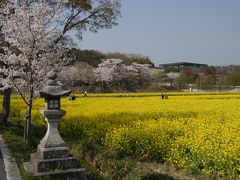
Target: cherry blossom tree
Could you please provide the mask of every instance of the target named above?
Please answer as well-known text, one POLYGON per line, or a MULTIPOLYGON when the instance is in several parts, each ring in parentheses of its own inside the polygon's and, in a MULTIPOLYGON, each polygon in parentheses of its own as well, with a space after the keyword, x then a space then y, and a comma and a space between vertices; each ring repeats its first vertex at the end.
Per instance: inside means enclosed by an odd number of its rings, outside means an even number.
POLYGON ((155 68, 151 68, 150 71, 150 76, 152 81, 155 85, 157 87, 159 83, 163 82, 164 77, 164 73, 163 69, 155 68))
POLYGON ((94 68, 88 64, 84 62, 76 62, 74 66, 68 67, 64 67, 61 72, 60 74, 60 78, 61 80, 65 85, 76 86, 84 84, 86 85, 93 84, 95 81, 94 68))
POLYGON ((137 71, 136 76, 138 84, 139 85, 143 85, 145 81, 146 82, 150 80, 150 66, 152 65, 148 64, 139 64, 135 62, 130 65, 131 66, 137 71))
MULTIPOLYGON (((63 40, 71 31, 71 35, 75 35, 78 39, 82 39, 82 33, 85 31, 97 32, 101 29, 111 28, 117 25, 117 20, 121 15, 120 9, 121 7, 121 0, 48 0, 48 5, 53 9, 57 9, 61 8, 62 12, 59 17, 55 23, 61 24, 61 36, 58 36, 55 40, 55 44, 63 40)), ((0 0, 0 8, 6 4, 12 4, 23 5, 31 6, 39 0, 0 0)), ((1 15, 5 13, 0 12, 1 15)))
POLYGON ((146 81, 149 77, 149 66, 151 65, 144 64, 132 63, 132 64, 128 66, 124 64, 123 65, 123 60, 119 59, 105 59, 107 60, 102 60, 102 61, 95 70, 96 81, 101 83, 105 83, 107 85, 135 85, 142 85, 144 81, 146 81))
POLYGON ((60 57, 62 57, 63 47, 68 47, 73 43, 71 36, 75 34, 78 40, 82 38, 82 32, 88 30, 94 32, 104 28, 110 28, 118 24, 116 21, 120 16, 120 0, 36 0, 10 0, 6 1, 0 1, 0 27, 5 37, 4 39, 7 45, 4 49, 4 54, 0 56, 2 68, 1 67, 2 82, 6 88, 11 87, 15 87, 28 107, 26 115, 25 138, 30 138, 31 111, 34 94, 34 90, 38 89, 45 77, 46 72, 50 69, 63 66, 61 64, 60 57), (69 33, 71 30, 71 35, 69 33))
POLYGON ((167 80, 170 84, 171 88, 173 85, 173 81, 181 76, 181 74, 176 72, 170 72, 166 74, 167 80))
POLYGON ((107 60, 102 60, 102 61, 95 70, 96 81, 99 82, 105 83, 109 85, 110 84, 114 84, 122 80, 124 72, 124 69, 122 65, 123 60, 119 59, 105 59, 107 60))
POLYGON ((57 23, 59 16, 62 12, 61 5, 66 2, 62 0, 58 2, 59 8, 53 7, 45 0, 32 1, 31 5, 29 5, 29 1, 20 1, 14 0, 4 6, 1 10, 1 14, 5 14, 0 17, 0 22, 3 26, 3 32, 5 36, 5 40, 9 45, 4 47, 4 52, 0 57, 0 63, 3 65, 0 71, 2 75, 1 82, 6 87, 14 87, 18 92, 27 106, 26 117, 26 121, 24 133, 24 137, 29 140, 31 137, 31 115, 35 89, 37 91, 44 81, 47 73, 52 69, 58 70, 63 66, 66 61, 65 59, 61 58, 64 51, 62 44, 58 43, 59 44, 54 43, 57 37, 63 37, 60 27, 57 23))

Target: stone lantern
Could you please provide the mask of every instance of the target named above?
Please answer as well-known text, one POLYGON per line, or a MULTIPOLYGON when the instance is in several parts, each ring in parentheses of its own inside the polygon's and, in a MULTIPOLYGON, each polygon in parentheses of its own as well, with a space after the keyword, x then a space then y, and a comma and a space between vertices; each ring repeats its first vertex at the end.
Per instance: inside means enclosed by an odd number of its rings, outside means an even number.
POLYGON ((45 117, 48 127, 47 131, 44 137, 40 142, 37 149, 37 152, 31 155, 31 162, 24 163, 25 170, 31 173, 35 176, 42 176, 49 175, 55 179, 74 179, 85 180, 85 169, 79 167, 78 161, 75 156, 70 155, 68 146, 61 137, 58 131, 58 123, 60 120, 66 113, 62 108, 61 110, 60 97, 65 96, 69 96, 71 92, 70 90, 63 90, 56 80, 57 75, 53 71, 47 74, 48 79, 47 84, 39 93, 41 97, 45 98, 45 109, 40 111, 45 117))

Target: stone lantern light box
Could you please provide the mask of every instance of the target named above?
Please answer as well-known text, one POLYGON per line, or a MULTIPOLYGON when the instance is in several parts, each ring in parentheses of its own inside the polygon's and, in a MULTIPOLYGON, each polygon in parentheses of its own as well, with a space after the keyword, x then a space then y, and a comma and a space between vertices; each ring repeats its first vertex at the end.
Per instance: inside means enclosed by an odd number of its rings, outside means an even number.
POLYGON ((53 97, 51 98, 45 98, 45 107, 47 110, 60 109, 60 98, 58 97, 53 97))

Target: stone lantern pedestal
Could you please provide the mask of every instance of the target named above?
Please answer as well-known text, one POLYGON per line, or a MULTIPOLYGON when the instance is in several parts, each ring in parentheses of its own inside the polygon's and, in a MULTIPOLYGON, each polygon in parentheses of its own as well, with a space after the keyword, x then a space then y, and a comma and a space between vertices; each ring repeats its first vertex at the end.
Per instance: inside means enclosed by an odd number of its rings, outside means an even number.
POLYGON ((58 91, 52 91, 48 92, 49 87, 45 88, 45 91, 41 91, 40 94, 41 96, 45 97, 47 109, 41 110, 41 114, 43 114, 48 125, 47 131, 44 137, 40 142, 37 149, 37 153, 31 154, 31 162, 25 162, 24 167, 27 172, 29 172, 35 176, 49 176, 53 179, 58 179, 63 180, 67 179, 86 180, 85 169, 80 167, 78 162, 76 158, 69 153, 69 149, 67 145, 61 137, 58 131, 58 123, 62 117, 67 113, 65 111, 60 109, 60 102, 59 97, 70 93, 70 91, 63 91, 59 90, 59 85, 54 87, 50 85, 54 82, 51 80, 49 84, 51 90, 57 88, 58 91), (54 102, 57 104, 49 104, 49 98, 54 102), (54 101, 55 99, 59 100, 59 101, 54 101))

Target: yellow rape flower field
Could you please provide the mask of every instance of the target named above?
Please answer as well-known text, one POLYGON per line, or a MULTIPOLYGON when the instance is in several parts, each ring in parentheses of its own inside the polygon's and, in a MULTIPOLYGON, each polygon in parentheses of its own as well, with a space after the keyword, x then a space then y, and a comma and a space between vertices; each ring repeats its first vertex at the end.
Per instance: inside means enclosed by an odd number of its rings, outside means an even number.
MULTIPOLYGON (((240 95, 232 93, 219 94, 215 93, 211 94, 168 93, 170 99, 161 99, 161 94, 153 93, 151 94, 133 94, 129 97, 119 97, 119 94, 91 95, 85 98, 78 94, 76 101, 68 101, 66 97, 62 99, 62 109, 66 110, 67 114, 63 119, 60 125, 60 130, 62 135, 76 139, 86 138, 93 142, 126 156, 145 157, 152 162, 168 163, 178 169, 187 169, 205 174, 216 174, 228 177, 235 177, 240 178, 240 95)), ((11 104, 11 116, 23 118, 25 110, 25 107, 21 99, 14 97, 11 104)), ((43 117, 38 111, 44 107, 42 99, 37 99, 34 104, 33 119, 33 124, 44 124, 43 117)))

